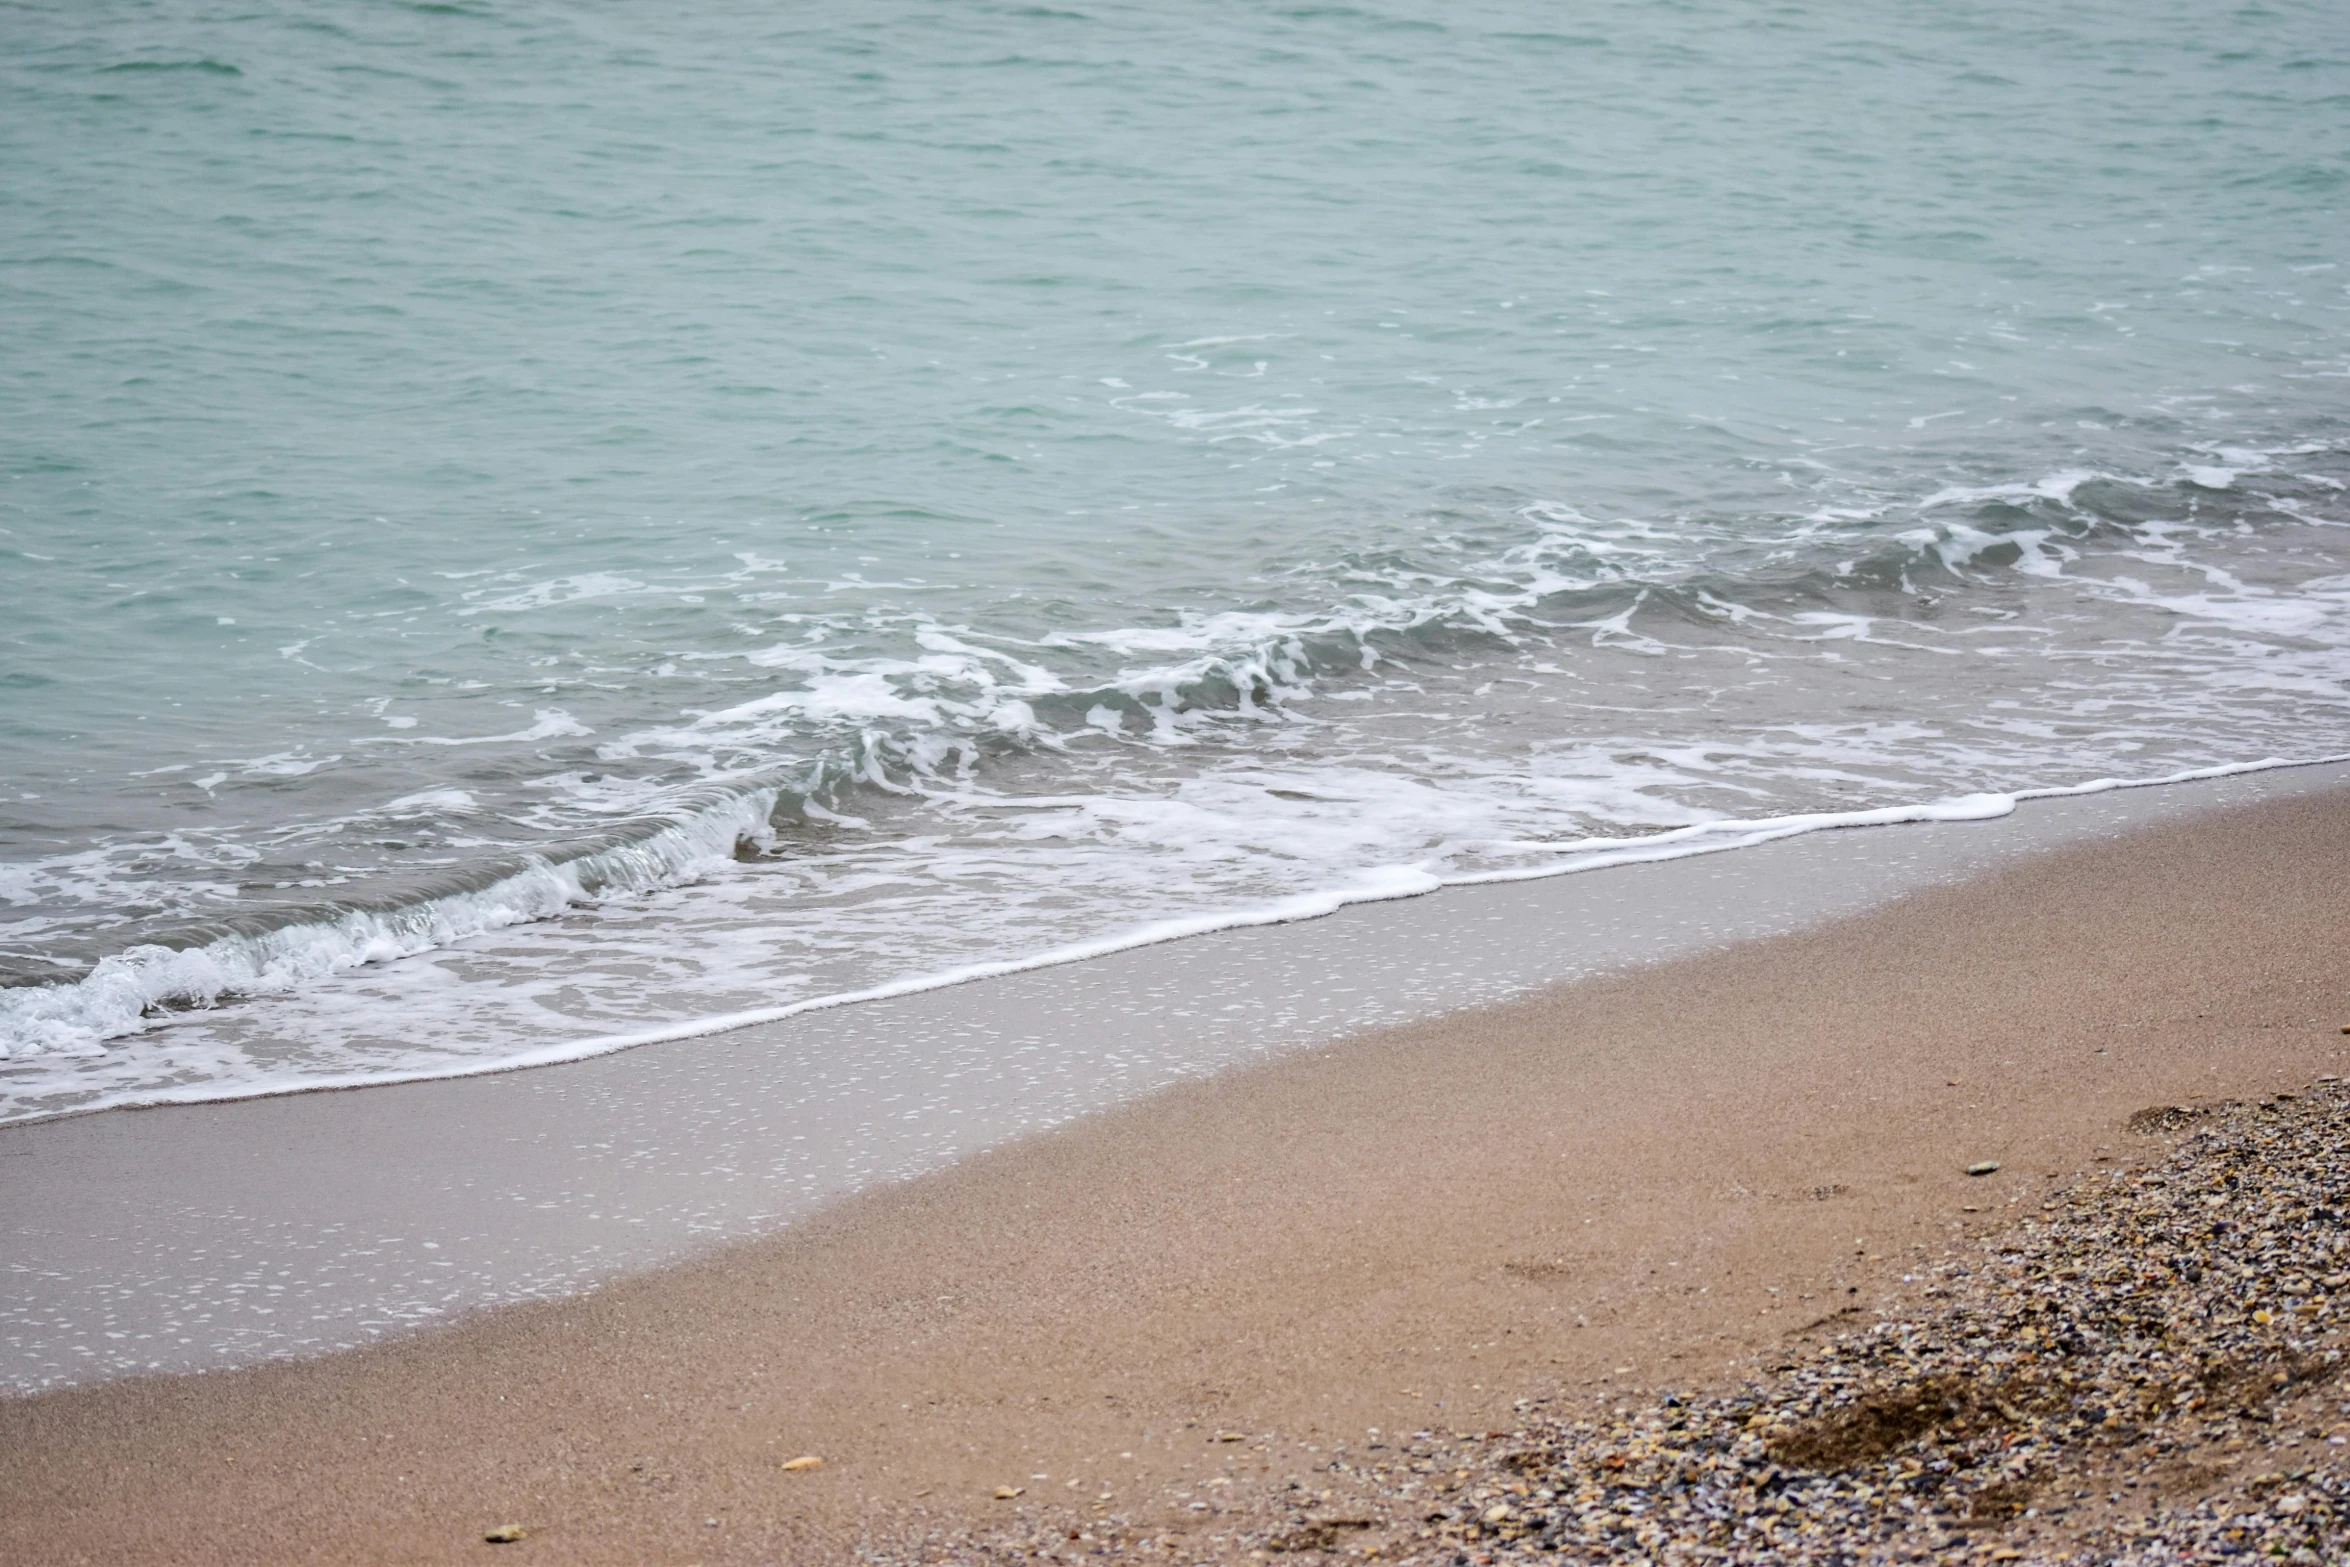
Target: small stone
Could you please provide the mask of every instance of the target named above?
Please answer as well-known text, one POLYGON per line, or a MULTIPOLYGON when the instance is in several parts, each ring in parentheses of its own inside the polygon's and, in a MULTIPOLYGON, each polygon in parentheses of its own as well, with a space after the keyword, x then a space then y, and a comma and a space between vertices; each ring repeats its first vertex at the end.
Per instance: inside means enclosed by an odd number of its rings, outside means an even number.
POLYGON ((1983 1177, 1997 1172, 2001 1167, 1997 1161, 1982 1161, 1969 1165, 1964 1173, 1971 1177, 1983 1177))
POLYGON ((505 1524, 489 1530, 483 1537, 486 1543, 501 1544, 519 1542, 527 1536, 527 1529, 517 1524, 505 1524))
POLYGON ((998 1486, 992 1494, 995 1500, 1008 1500, 1015 1499, 1024 1494, 1024 1487, 1010 1486, 998 1486))
POLYGON ((823 1469, 825 1461, 822 1457, 810 1454, 796 1457, 785 1462, 781 1467, 786 1472, 807 1472, 823 1469))
POLYGON ((1245 1433, 1225 1431, 1219 1431, 1214 1434, 1213 1441, 1221 1443, 1226 1442, 1237 1442, 1245 1440, 1245 1433))

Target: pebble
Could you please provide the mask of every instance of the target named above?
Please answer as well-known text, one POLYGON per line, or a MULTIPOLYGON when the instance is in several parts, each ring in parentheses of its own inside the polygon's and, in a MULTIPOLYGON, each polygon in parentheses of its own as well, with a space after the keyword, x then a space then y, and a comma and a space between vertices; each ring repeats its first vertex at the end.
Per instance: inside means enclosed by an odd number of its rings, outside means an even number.
POLYGON ((1966 1167, 1965 1174, 1971 1177, 1982 1177, 1996 1173, 2001 1167, 1997 1161, 1981 1161, 1966 1167))
POLYGON ((780 1467, 786 1472, 808 1472, 823 1469, 825 1461, 822 1457, 813 1454, 795 1457, 783 1463, 780 1467))
POLYGON ((528 1531, 520 1525, 506 1524, 489 1530, 483 1537, 486 1543, 499 1544, 518 1542, 526 1538, 528 1531))

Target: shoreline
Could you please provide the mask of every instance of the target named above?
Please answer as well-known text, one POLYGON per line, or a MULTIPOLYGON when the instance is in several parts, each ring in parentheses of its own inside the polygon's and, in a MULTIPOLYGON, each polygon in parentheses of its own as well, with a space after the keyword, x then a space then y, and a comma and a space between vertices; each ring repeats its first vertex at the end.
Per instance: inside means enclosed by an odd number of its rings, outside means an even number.
POLYGON ((1994 819, 1803 834, 1743 849, 1356 905, 1315 920, 1227 931, 562 1066, 347 1092, 120 1111, 0 1128, 0 1238, 19 1286, 0 1302, 0 1378, 23 1390, 135 1374, 206 1369, 360 1346, 486 1307, 561 1296, 806 1220, 859 1191, 941 1170, 970 1155, 1184 1084, 1377 1030, 1493 1005, 1555 986, 1803 929, 2082 842, 2236 803, 2302 796, 2350 781, 2350 766, 2331 764, 2033 802, 1994 819))
POLYGON ((1726 947, 1692 939, 1683 955, 1282 1055, 974 1153, 916 1180, 865 1189, 775 1233, 564 1299, 494 1311, 350 1353, 191 1377, 146 1377, 0 1401, 6 1554, 17 1560, 478 1559, 483 1530, 516 1520, 557 1560, 825 1560, 979 1526, 1045 1492, 1139 1510, 1198 1559, 1220 1558, 1213 1521, 1286 1483, 1272 1463, 1209 1488, 1233 1433, 1276 1430, 1325 1451, 1379 1429, 1479 1427, 1534 1393, 1703 1383, 1807 1325, 1828 1300, 1872 1307, 1910 1272, 2124 1143, 2123 1121, 2148 1104, 2244 1097, 2341 1071, 2350 1004, 2340 953, 2350 802, 2338 787, 2120 833, 2119 822, 1962 879, 1911 876, 1906 898, 1726 947), (827 1458, 815 1473, 781 1468, 802 1452, 827 1458))

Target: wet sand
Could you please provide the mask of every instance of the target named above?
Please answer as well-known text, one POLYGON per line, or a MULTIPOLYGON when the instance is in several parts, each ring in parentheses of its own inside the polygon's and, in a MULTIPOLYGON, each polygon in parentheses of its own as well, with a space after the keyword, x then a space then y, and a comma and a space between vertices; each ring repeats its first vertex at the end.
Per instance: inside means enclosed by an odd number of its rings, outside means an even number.
POLYGON ((487 1312, 450 1328, 319 1360, 85 1387, 0 1403, 0 1556, 11 1561, 824 1561, 1055 1501, 1128 1510, 1195 1561, 1237 1550, 1233 1523, 1285 1482, 1284 1454, 1216 1435, 1281 1431, 1292 1451, 1367 1440, 1369 1429, 1466 1431, 1508 1420, 1514 1399, 1607 1386, 1703 1385, 1847 1303, 1868 1308, 1920 1262, 2125 1144, 2124 1120, 2143 1105, 2262 1094, 2342 1069, 2350 1011, 2350 795, 2276 801, 2047 855, 1964 886, 1933 888, 1861 917, 1358 1038, 1157 1095, 840 1204, 779 1234, 559 1302, 487 1312), (530 1531, 512 1546, 482 1541, 503 1523, 530 1531))

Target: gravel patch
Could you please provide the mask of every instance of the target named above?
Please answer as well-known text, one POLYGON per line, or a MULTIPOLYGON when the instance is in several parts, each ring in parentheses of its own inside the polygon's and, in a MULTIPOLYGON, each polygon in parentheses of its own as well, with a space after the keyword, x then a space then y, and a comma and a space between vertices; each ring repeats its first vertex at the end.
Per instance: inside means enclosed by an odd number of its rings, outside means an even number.
POLYGON ((1203 1433, 1253 1454, 1313 1455, 1310 1472, 1264 1491, 1171 1493, 1153 1508, 1024 1506, 982 1533, 875 1541, 873 1563, 1124 1559, 1159 1562, 1301 1561, 1334 1556, 1460 1567, 1527 1562, 1829 1564, 1978 1561, 2149 1567, 2258 1558, 2304 1563, 2350 1562, 2350 1378, 2340 1378, 2350 1297, 2350 1087, 2328 1079, 2301 1094, 2207 1108, 2153 1106, 2130 1121, 2135 1134, 2179 1139, 2139 1167, 2092 1174, 1955 1258, 1911 1275, 1914 1297, 1881 1320, 1823 1319, 1831 1338, 1769 1358, 1733 1391, 1658 1393, 1592 1406, 1528 1399, 1510 1432, 1402 1434, 1324 1453, 1273 1434, 1203 1433))

